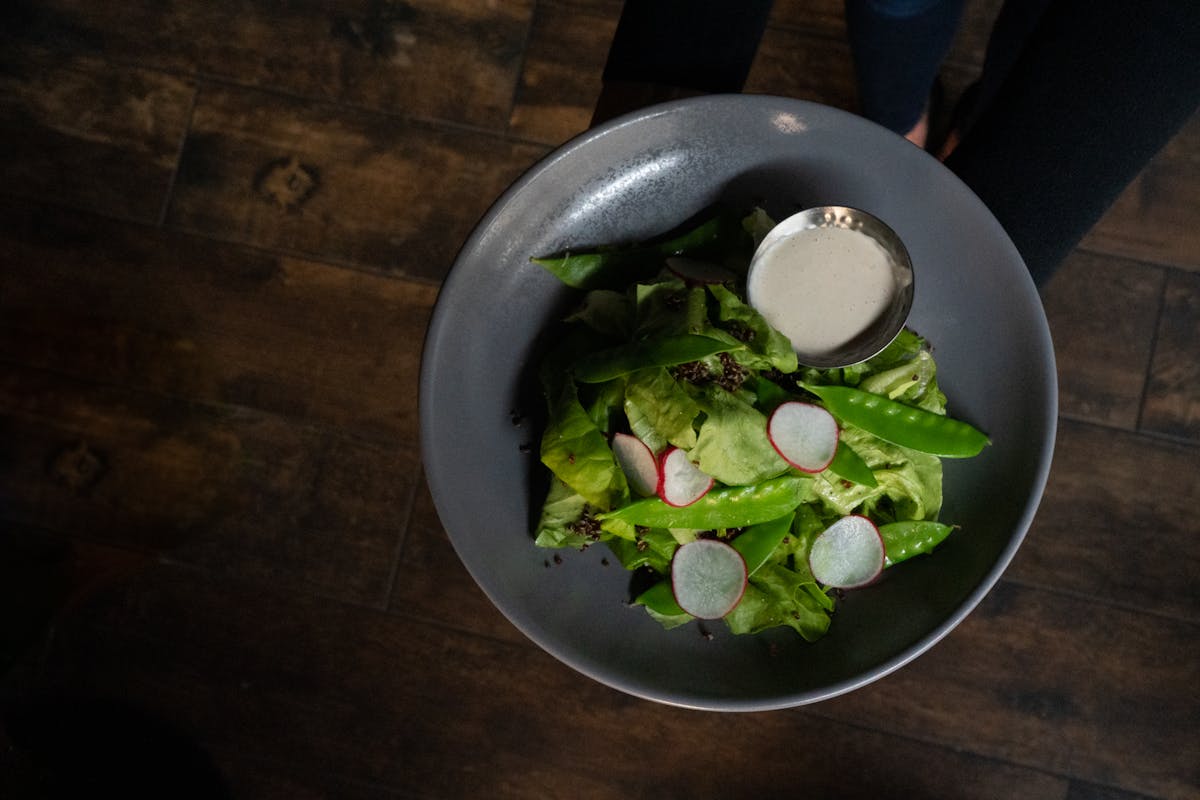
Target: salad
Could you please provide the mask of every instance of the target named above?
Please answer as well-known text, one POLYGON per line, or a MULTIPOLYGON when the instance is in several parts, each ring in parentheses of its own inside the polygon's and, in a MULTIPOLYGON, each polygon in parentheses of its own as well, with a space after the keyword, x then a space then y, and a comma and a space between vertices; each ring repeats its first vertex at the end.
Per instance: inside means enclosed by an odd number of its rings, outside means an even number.
POLYGON ((747 214, 718 214, 681 235, 664 240, 533 259, 582 295, 539 370, 549 412, 539 449, 550 483, 534 536, 538 547, 583 548, 603 542, 631 575, 631 600, 668 629, 699 619, 722 619, 735 635, 786 625, 811 642, 827 632, 840 593, 871 584, 896 563, 932 550, 954 530, 938 519, 942 501, 942 458, 976 456, 988 442, 985 434, 948 415, 928 342, 907 328, 884 351, 864 362, 830 370, 800 365, 790 342, 745 302, 745 274, 755 247, 775 223, 759 208, 747 214))

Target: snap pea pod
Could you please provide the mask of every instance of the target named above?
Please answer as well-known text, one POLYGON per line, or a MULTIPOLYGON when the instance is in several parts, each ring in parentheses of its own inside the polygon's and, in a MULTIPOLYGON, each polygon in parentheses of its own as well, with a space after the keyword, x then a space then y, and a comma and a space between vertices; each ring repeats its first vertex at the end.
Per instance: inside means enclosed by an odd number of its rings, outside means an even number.
POLYGON ((771 556, 789 532, 795 516, 795 512, 790 512, 780 518, 748 527, 730 543, 741 554, 745 562, 748 576, 753 575, 771 556))
POLYGON ((988 436, 967 423, 898 402, 883 396, 844 386, 819 386, 800 383, 803 388, 819 397, 836 418, 859 427, 878 437, 894 444, 941 457, 960 458, 977 455, 989 442, 988 436))
POLYGON ((688 613, 680 607, 675 599, 670 580, 666 579, 654 584, 637 597, 634 602, 644 606, 665 617, 674 617, 688 613))
POLYGON ((885 568, 917 555, 930 552, 948 536, 954 527, 935 521, 901 521, 882 525, 878 529, 885 546, 885 568))
POLYGON ((678 255, 701 256, 707 254, 718 255, 719 251, 743 247, 746 236, 737 218, 723 213, 680 235, 657 243, 618 247, 608 247, 530 259, 572 288, 584 289, 620 287, 639 279, 651 276, 662 267, 662 259, 667 256, 678 255))
POLYGON ((685 507, 674 507, 657 498, 642 499, 608 512, 597 515, 598 520, 620 520, 631 524, 653 527, 707 530, 719 528, 742 527, 775 520, 793 510, 810 495, 811 478, 789 475, 783 475, 754 485, 725 487, 711 491, 695 502, 685 507))
MULTIPOLYGON (((746 563, 748 577, 754 574, 770 557, 790 530, 794 517, 794 513, 788 513, 780 518, 749 527, 732 541, 732 545, 742 556, 746 563)), ((634 602, 644 606, 665 617, 673 617, 686 614, 679 606, 675 598, 669 577, 654 584, 637 597, 634 602)))
POLYGON ((644 368, 674 366, 700 360, 714 354, 741 349, 740 344, 696 334, 682 334, 645 340, 605 350, 581 359, 575 366, 575 378, 582 383, 601 383, 644 368))
POLYGON ((878 484, 873 472, 859 454, 843 441, 838 443, 833 460, 829 464, 828 469, 840 477, 858 484, 875 488, 878 484))

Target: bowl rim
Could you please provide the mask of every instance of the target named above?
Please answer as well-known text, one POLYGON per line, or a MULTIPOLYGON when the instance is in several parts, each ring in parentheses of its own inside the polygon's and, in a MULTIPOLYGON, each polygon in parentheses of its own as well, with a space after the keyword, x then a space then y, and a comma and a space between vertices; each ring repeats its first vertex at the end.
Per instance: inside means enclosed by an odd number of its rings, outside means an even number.
MULTIPOLYGON (((815 689, 768 697, 735 698, 679 693, 671 695, 646 690, 605 672, 551 638, 530 630, 499 593, 479 575, 454 534, 444 522, 442 509, 449 500, 438 477, 444 472, 441 456, 433 447, 428 409, 434 406, 442 329, 451 321, 448 300, 467 275, 456 269, 466 253, 474 251, 512 199, 562 161, 621 129, 697 106, 723 106, 788 105, 799 111, 818 109, 821 114, 852 118, 855 125, 879 126, 842 109, 800 99, 763 94, 712 94, 663 102, 624 114, 576 135, 534 162, 493 201, 460 247, 438 293, 424 337, 419 379, 418 406, 422 466, 437 514, 461 563, 490 601, 513 626, 538 647, 577 672, 625 694, 671 706, 705 711, 744 712, 783 710, 831 699, 875 682, 917 659, 957 628, 997 584, 1028 533, 1045 492, 1055 448, 1058 425, 1058 389, 1054 350, 1038 292, 1031 278, 1024 290, 1026 301, 1036 303, 1043 323, 1036 332, 1044 357, 1036 376, 1047 390, 1041 421, 1045 435, 1030 485, 1031 489, 1014 529, 990 567, 950 613, 930 631, 893 656, 856 675, 815 689)), ((1014 259, 1024 264, 1007 234, 978 198, 987 222, 1006 243, 1014 259)), ((973 197, 974 193, 951 173, 946 173, 973 197)))

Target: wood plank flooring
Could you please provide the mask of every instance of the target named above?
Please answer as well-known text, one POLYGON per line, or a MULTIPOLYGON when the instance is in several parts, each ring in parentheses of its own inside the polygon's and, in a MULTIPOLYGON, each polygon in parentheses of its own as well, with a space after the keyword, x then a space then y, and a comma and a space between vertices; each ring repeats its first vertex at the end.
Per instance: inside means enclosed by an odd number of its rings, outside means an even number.
MULTIPOLYGON (((497 612, 462 567, 441 528, 419 465, 416 390, 424 325, 456 250, 490 202, 522 171, 589 124, 620 0, 240 2, 14 0, 0 12, 0 798, 79 797, 386 798, 868 797, 1099 800, 1200 797, 1200 523, 1200 118, 1187 125, 1143 172, 1042 291, 1058 354, 1062 420, 1046 498, 1027 540, 999 585, 965 623, 926 655, 874 686, 798 710, 733 716, 689 711, 639 701, 583 678, 531 644, 497 612)), ((840 0, 778 0, 746 88, 856 108, 840 0)), ((946 66, 947 88, 958 92, 977 74, 998 0, 973 0, 946 66)))

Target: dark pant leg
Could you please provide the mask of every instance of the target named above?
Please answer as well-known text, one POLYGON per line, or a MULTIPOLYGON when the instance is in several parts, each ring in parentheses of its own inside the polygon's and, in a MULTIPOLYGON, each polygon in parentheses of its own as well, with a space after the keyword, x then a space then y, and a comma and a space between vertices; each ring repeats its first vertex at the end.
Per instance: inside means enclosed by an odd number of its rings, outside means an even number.
POLYGON ((711 93, 739 92, 750 70, 772 6, 771 0, 626 0, 610 49, 604 73, 604 81, 633 82, 667 85, 711 93))
POLYGON ((855 68, 862 115, 898 133, 905 133, 913 127, 925 109, 938 71, 956 32, 965 0, 845 0, 847 31, 855 68))
POLYGON ((977 122, 946 162, 983 200, 1012 238, 1037 283, 1043 283, 1104 213, 1119 194, 1192 114, 1200 101, 1200 3, 1177 0, 1145 0, 1136 4, 1117 0, 1054 0, 1043 15, 990 104, 982 109, 977 122))

